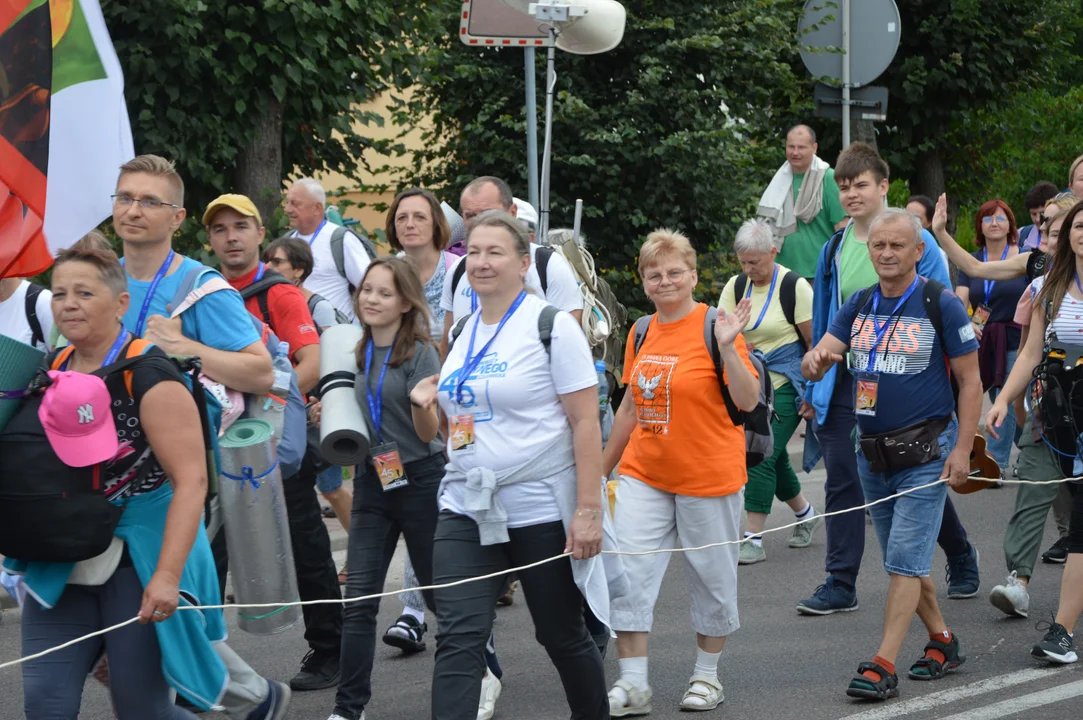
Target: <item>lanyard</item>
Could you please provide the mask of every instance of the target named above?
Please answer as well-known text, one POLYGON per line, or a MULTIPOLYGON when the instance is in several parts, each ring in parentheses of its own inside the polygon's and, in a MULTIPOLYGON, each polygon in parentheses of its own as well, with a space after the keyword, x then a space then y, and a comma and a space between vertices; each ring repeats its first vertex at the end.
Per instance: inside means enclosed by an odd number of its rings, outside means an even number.
MULTIPOLYGON (((778 274, 778 266, 776 263, 768 294, 755 325, 748 331, 755 331, 761 324, 770 305, 773 295, 778 274)), ((745 297, 750 299, 753 289, 753 284, 750 280, 745 297)))
POLYGON ((327 222, 326 217, 320 224, 310 238, 308 241, 310 248, 314 242, 316 238, 327 222))
POLYGON ((158 286, 168 270, 175 256, 174 250, 170 250, 169 254, 164 262, 155 275, 148 289, 141 308, 134 331, 137 336, 142 336, 145 328, 145 323, 151 302, 152 302, 158 286))
MULTIPOLYGON (((994 280, 983 280, 984 290, 984 302, 988 305, 991 301, 991 293, 996 281, 994 280)), ((999 260, 1003 261, 1007 258, 1009 247, 1007 243, 999 260)), ((983 252, 982 261, 984 262, 988 262, 988 256, 987 247, 983 247, 982 252, 983 252)))
POLYGON ((460 371, 456 385, 456 402, 462 406, 462 390, 470 375, 479 365, 502 328, 522 303, 526 296, 525 291, 521 291, 506 312, 492 336, 475 356, 474 351, 477 328, 481 321, 480 316, 476 317, 472 331, 464 363, 460 371))
POLYGON ((266 268, 263 262, 259 262, 257 272, 252 282, 257 282, 261 280, 264 276, 266 268))
MULTIPOLYGON (((106 367, 113 364, 116 360, 121 350, 127 342, 130 336, 128 332, 122 329, 103 362, 101 367, 106 367)), ((72 356, 69 356, 60 369, 66 370, 70 361, 72 356)))
POLYGON ((1074 276, 1075 284, 1081 295, 1083 295, 1083 286, 1081 286, 1080 279, 1077 272, 1074 276))
POLYGON ((882 325, 878 324, 876 315, 881 297, 881 292, 879 284, 874 292, 871 310, 871 315, 875 333, 874 343, 870 349, 866 372, 870 372, 874 369, 877 348, 886 333, 892 316, 897 311, 901 312, 906 303, 918 285, 918 276, 913 281, 894 309, 890 312, 882 325))
POLYGON ((374 343, 370 338, 366 344, 365 365, 365 384, 367 400, 373 424, 381 443, 383 442, 381 430, 382 422, 382 408, 383 402, 382 391, 388 367, 388 360, 395 344, 394 338, 384 357, 378 379, 375 398, 373 395, 368 381, 374 354, 374 343))
POLYGON ((475 291, 471 287, 471 312, 473 313, 477 311, 478 305, 477 295, 475 291))

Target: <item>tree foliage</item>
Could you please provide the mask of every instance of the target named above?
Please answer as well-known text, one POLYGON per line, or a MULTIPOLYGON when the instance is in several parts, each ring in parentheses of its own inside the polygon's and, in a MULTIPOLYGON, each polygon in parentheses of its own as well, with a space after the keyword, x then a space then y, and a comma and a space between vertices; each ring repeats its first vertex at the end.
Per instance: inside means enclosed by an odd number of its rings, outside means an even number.
MULTIPOLYGON (((754 210, 754 202, 784 158, 783 132, 807 110, 809 86, 795 71, 798 6, 789 0, 717 0, 711 3, 675 3, 658 0, 622 0, 629 14, 624 39, 614 51, 584 58, 557 51, 551 186, 552 227, 570 226, 576 197, 585 200, 583 227, 599 263, 623 300, 642 307, 646 300, 634 290, 637 247, 648 232, 662 225, 686 231, 701 253, 728 247, 737 225, 754 210)), ((521 50, 467 48, 453 33, 428 51, 431 65, 423 75, 413 104, 401 107, 401 119, 410 119, 427 107, 435 112, 424 151, 418 154, 413 180, 439 190, 454 205, 465 182, 476 175, 493 174, 507 178, 518 196, 526 198, 524 59, 521 50)), ((538 51, 537 66, 539 149, 544 126, 545 53, 538 51)), ((447 13, 447 29, 457 30, 459 2, 447 13)), ((700 274, 709 285, 713 278, 709 267, 700 274)))
MULTIPOLYGON (((415 47, 443 29, 431 3, 414 0, 258 0, 242 2, 208 2, 201 0, 115 0, 103 2, 103 11, 125 74, 127 98, 137 153, 157 153, 175 160, 188 188, 186 203, 190 217, 199 215, 209 200, 223 192, 248 191, 268 216, 276 208, 285 175, 334 171, 356 179, 367 166, 362 154, 369 149, 386 156, 403 150, 390 141, 374 141, 365 135, 364 126, 382 122, 380 116, 358 108, 386 90, 413 85, 423 58, 415 47)), ((184 248, 199 257, 198 222, 186 222, 184 248)), ((268 226, 275 228, 275 218, 267 216, 268 226)))

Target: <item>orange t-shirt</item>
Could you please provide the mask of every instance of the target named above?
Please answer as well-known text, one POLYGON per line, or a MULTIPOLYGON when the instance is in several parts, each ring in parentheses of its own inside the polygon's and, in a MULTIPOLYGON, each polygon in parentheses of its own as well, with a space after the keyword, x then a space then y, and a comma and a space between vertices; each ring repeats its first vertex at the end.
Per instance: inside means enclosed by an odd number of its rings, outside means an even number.
MULTIPOLYGON (((725 405, 714 366, 704 339, 704 322, 708 307, 701 303, 688 315, 679 321, 661 324, 653 317, 638 356, 634 347, 634 328, 627 341, 623 380, 634 403, 637 422, 621 460, 619 471, 664 491, 682 495, 707 497, 730 495, 741 490, 747 482, 744 428, 733 425, 725 405)), ((755 374, 743 336, 739 335, 734 346, 748 368, 755 374)))

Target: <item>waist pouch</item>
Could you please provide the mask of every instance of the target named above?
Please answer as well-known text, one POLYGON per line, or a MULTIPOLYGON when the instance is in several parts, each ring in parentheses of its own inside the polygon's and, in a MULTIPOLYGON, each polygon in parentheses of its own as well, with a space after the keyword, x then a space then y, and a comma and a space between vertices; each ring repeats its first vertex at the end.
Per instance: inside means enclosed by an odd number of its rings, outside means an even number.
POLYGON ((911 468, 940 458, 939 436, 950 424, 951 416, 939 419, 929 420, 886 433, 864 436, 860 438, 861 451, 869 462, 871 472, 889 472, 911 468))

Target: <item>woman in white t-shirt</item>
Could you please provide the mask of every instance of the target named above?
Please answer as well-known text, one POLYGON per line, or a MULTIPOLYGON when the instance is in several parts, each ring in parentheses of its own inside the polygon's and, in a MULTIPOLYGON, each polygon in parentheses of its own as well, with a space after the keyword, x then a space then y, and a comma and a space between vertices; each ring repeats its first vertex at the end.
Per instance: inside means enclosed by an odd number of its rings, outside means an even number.
MULTIPOLYGON (((467 275, 478 296, 479 309, 458 325, 439 379, 439 402, 449 421, 448 464, 439 497, 440 510, 433 555, 435 585, 508 570, 570 552, 575 560, 558 560, 517 572, 540 640, 560 673, 574 718, 607 717, 608 707, 602 658, 583 620, 583 595, 596 616, 608 626, 609 592, 600 557, 602 538, 601 446, 594 365, 588 345, 575 320, 565 312, 550 313, 544 301, 524 291, 524 279, 530 264, 528 235, 514 217, 501 211, 485 211, 472 222, 467 238, 467 275), (551 332, 547 348, 540 336, 547 323, 551 332)), ((505 580, 501 576, 434 591, 439 625, 432 692, 433 720, 475 720, 485 663, 483 654, 493 623, 493 607, 505 580)))
MULTIPOLYGON (((1051 266, 1047 274, 1032 283, 1038 293, 1032 310, 1030 331, 1002 391, 987 414, 985 428, 996 437, 1014 399, 1026 392, 1039 403, 1039 415, 1044 399, 1057 396, 1050 392, 1032 393, 1029 388, 1036 369, 1044 360, 1044 350, 1047 345, 1064 348, 1071 356, 1065 361, 1070 365, 1075 359, 1074 346, 1078 346, 1083 333, 1083 285, 1083 202, 1079 202, 1064 215, 1051 266)), ((1074 483, 1068 486, 1073 496, 1069 532, 1065 543, 1068 555, 1062 580, 1059 608, 1044 637, 1030 652, 1033 656, 1059 663, 1070 663, 1076 660, 1071 633, 1083 611, 1083 489, 1074 483)), ((1056 422, 1041 431, 1056 449, 1065 476, 1076 475, 1074 464, 1078 463, 1077 438, 1078 428, 1083 422, 1079 405, 1076 383, 1083 380, 1083 371, 1073 367, 1055 375, 1059 378, 1075 419, 1074 425, 1056 422)), ((1061 413, 1045 413, 1051 417, 1061 413)))

